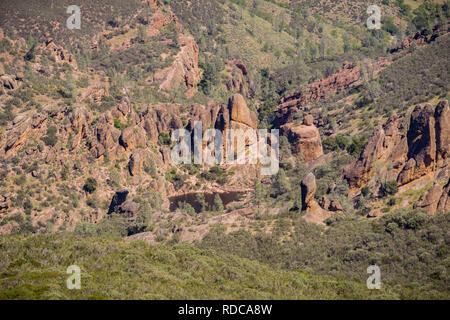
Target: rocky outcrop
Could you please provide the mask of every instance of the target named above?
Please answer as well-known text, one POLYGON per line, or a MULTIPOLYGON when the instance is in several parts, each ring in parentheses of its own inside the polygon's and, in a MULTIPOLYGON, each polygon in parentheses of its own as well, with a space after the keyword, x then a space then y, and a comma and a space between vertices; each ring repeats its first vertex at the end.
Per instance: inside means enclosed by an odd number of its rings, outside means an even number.
POLYGON ((8 210, 9 206, 9 201, 7 196, 5 195, 0 194, 0 213, 6 212, 8 210))
MULTIPOLYGON (((277 128, 287 123, 293 122, 295 116, 299 110, 304 109, 310 105, 324 100, 342 91, 352 88, 361 84, 363 80, 364 73, 359 65, 349 62, 344 62, 343 67, 333 74, 326 78, 315 81, 304 88, 290 92, 283 97, 276 111, 274 123, 277 128)), ((372 62, 366 63, 364 67, 369 66, 375 75, 391 63, 388 59, 382 57, 377 60, 372 62)))
POLYGON ((170 104, 159 104, 159 105, 147 108, 141 116, 141 122, 148 136, 149 140, 151 144, 156 144, 158 141, 159 134, 163 133, 168 133, 175 129, 179 129, 184 127, 181 119, 178 105, 170 104))
POLYGON ((312 116, 306 116, 304 120, 302 125, 295 126, 291 123, 286 124, 281 127, 281 134, 285 135, 288 139, 291 144, 293 153, 297 153, 301 153, 305 162, 310 163, 317 159, 323 155, 323 151, 321 139, 320 134, 318 129, 314 126, 312 116))
POLYGON ((435 121, 436 125, 435 129, 436 145, 436 161, 439 163, 448 158, 450 154, 450 114, 449 105, 448 101, 441 101, 437 106, 435 112, 435 121))
POLYGON ((429 103, 423 107, 417 106, 411 114, 410 126, 407 134, 408 148, 407 156, 408 160, 407 164, 400 173, 397 180, 401 186, 429 173, 436 171, 436 167, 444 162, 448 157, 450 146, 450 132, 449 128, 450 118, 450 111, 447 101, 442 101, 435 109, 429 103))
POLYGON ((360 67, 350 62, 345 62, 342 68, 335 73, 325 79, 321 79, 310 84, 307 88, 293 92, 285 96, 282 100, 279 109, 297 105, 304 106, 312 102, 316 102, 329 96, 339 91, 347 89, 355 85, 360 81, 361 75, 360 67))
MULTIPOLYGON (((323 225, 325 220, 331 216, 334 212, 329 211, 329 209, 332 204, 334 209, 337 205, 334 199, 331 203, 325 196, 320 201, 321 205, 318 204, 314 198, 316 190, 316 181, 315 177, 313 173, 309 173, 300 183, 301 188, 302 204, 302 211, 306 212, 303 217, 306 221, 314 223, 323 225)), ((336 210, 336 214, 337 213, 341 212, 336 210)))
POLYGON ((114 195, 112 199, 109 207, 108 214, 110 214, 116 211, 127 199, 129 192, 128 190, 118 190, 114 195))
POLYGON ((379 125, 375 129, 364 149, 355 161, 345 168, 344 173, 344 177, 349 183, 350 187, 362 187, 369 180, 373 173, 375 162, 382 159, 382 157, 391 154, 387 149, 393 149, 393 145, 401 143, 401 138, 399 135, 398 131, 401 125, 401 119, 396 116, 392 116, 384 126, 379 125), (390 132, 390 139, 386 139, 386 132, 390 132))
POLYGON ((140 173, 142 169, 143 165, 143 160, 139 151, 136 150, 131 154, 128 166, 130 174, 130 175, 134 176, 140 173))
POLYGON ((198 59, 199 49, 193 37, 181 34, 180 33, 179 40, 181 47, 180 52, 175 57, 173 64, 169 67, 155 74, 153 81, 160 82, 159 89, 168 91, 175 90, 182 86, 186 88, 186 97, 192 97, 195 91, 195 87, 200 78, 200 72, 198 66, 198 59))
POLYGON ((225 65, 225 69, 227 72, 226 76, 225 85, 228 91, 235 93, 239 93, 248 98, 252 97, 254 95, 255 89, 253 81, 249 78, 248 70, 244 63, 240 60, 228 60, 225 65))
POLYGON ((60 46, 56 45, 53 39, 47 39, 45 42, 40 45, 37 49, 48 52, 54 57, 56 62, 62 64, 66 63, 73 67, 75 69, 77 69, 77 64, 75 59, 72 54, 70 54, 67 50, 60 46))
POLYGON ((301 182, 302 204, 302 210, 304 211, 311 207, 314 201, 314 197, 316 190, 316 181, 315 177, 313 173, 309 173, 301 182))
POLYGON ((246 125, 251 128, 257 129, 257 119, 256 114, 249 109, 244 98, 241 94, 235 94, 230 98, 229 103, 230 117, 231 121, 232 121, 246 125))
POLYGON ((345 62, 342 68, 332 75, 324 79, 317 80, 306 87, 300 90, 289 93, 282 98, 281 102, 276 111, 275 126, 279 127, 280 126, 287 123, 293 122, 295 114, 302 108, 314 102, 317 102, 326 98, 342 90, 345 90, 354 86, 361 82, 361 71, 359 66, 348 62, 345 62))
POLYGON ((0 78, 0 85, 7 89, 12 90, 13 90, 17 87, 17 83, 16 82, 11 76, 7 75, 1 75, 0 78))
POLYGON ((410 48, 414 44, 418 45, 426 43, 430 43, 443 34, 448 32, 449 25, 437 25, 433 27, 433 32, 429 32, 429 30, 425 29, 419 31, 414 34, 409 36, 405 38, 399 46, 395 48, 390 50, 390 54, 396 54, 400 53, 406 49, 410 48))
POLYGON ((450 113, 447 101, 442 101, 435 109, 430 105, 415 107, 410 117, 410 124, 407 133, 403 132, 403 119, 395 115, 391 116, 385 125, 376 127, 366 146, 357 159, 344 169, 344 177, 352 188, 359 188, 365 185, 375 173, 375 165, 378 161, 381 166, 381 171, 388 164, 392 165, 391 172, 391 179, 396 179, 400 186, 411 182, 429 173, 436 172, 437 168, 448 165, 450 131, 448 130, 450 113))
POLYGON ((67 142, 70 150, 74 149, 81 143, 81 139, 86 137, 88 125, 92 120, 91 114, 83 107, 76 107, 73 109, 69 107, 62 107, 55 104, 50 104, 43 107, 41 111, 32 113, 26 112, 17 115, 8 127, 5 133, 5 139, 0 140, 0 154, 7 156, 16 154, 21 147, 24 146, 27 141, 35 139, 38 140, 46 135, 47 130, 50 125, 48 121, 54 121, 58 123, 58 142, 60 137, 67 142))
POLYGON ((437 184, 435 184, 424 194, 414 206, 416 208, 421 208, 425 209, 428 214, 432 214, 436 213, 438 206, 440 200, 443 192, 443 190, 441 186, 437 184))
POLYGON ((139 204, 132 201, 129 197, 129 190, 120 190, 115 193, 112 199, 109 207, 108 214, 117 213, 129 218, 135 218, 138 212, 139 208, 139 204))
POLYGON ((138 126, 134 126, 136 127, 128 127, 123 130, 120 137, 119 136, 119 141, 120 145, 124 147, 126 151, 131 151, 137 148, 138 147, 144 147, 146 144, 146 137, 145 130, 138 126))
POLYGON ((440 212, 450 212, 450 178, 447 184, 443 189, 443 191, 437 207, 437 211, 440 212))
POLYGON ((343 212, 344 210, 340 202, 337 200, 336 199, 330 200, 325 196, 323 196, 319 202, 320 207, 324 209, 325 210, 333 212, 343 212))
POLYGON ((434 168, 436 157, 436 144, 435 129, 434 108, 429 103, 424 107, 419 106, 415 108, 411 115, 410 128, 407 133, 408 145, 408 159, 414 159, 416 163, 415 170, 415 175, 423 175, 427 169, 433 170, 434 168))
POLYGON ((331 200, 330 205, 327 210, 334 212, 343 212, 344 210, 341 204, 338 200, 334 199, 335 200, 331 200))

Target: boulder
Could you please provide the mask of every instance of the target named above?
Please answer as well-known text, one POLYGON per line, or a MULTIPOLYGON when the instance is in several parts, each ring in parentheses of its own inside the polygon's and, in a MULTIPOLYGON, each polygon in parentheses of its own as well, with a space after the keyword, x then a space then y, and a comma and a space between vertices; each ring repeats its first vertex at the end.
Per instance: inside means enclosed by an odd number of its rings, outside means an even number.
POLYGON ((131 151, 138 147, 144 147, 146 144, 146 134, 144 129, 140 127, 136 126, 137 127, 128 127, 123 130, 120 137, 119 136, 119 141, 120 145, 124 147, 126 151, 131 151))
POLYGON ((302 205, 302 210, 307 210, 310 206, 311 208, 312 201, 314 201, 314 197, 316 190, 316 182, 315 177, 313 173, 309 173, 301 182, 302 205))
POLYGON ((331 200, 331 202, 328 210, 333 212, 337 212, 339 211, 343 212, 344 210, 341 204, 338 200, 331 200))
POLYGON ((244 98, 241 94, 234 94, 229 101, 229 107, 231 116, 231 120, 240 123, 244 124, 254 129, 257 129, 257 119, 256 114, 249 109, 244 98))
POLYGON ((326 196, 323 196, 320 201, 319 204, 323 209, 328 210, 329 210, 329 209, 331 202, 326 196))
POLYGON ((314 125, 303 125, 295 126, 291 123, 285 125, 281 128, 283 135, 287 136, 288 140, 291 144, 293 153, 301 153, 305 162, 310 163, 317 159, 323 155, 323 151, 321 139, 319 131, 314 125))
POLYGON ((140 206, 139 204, 135 202, 130 200, 126 200, 121 206, 119 206, 117 213, 122 215, 128 218, 136 218, 137 215, 139 210, 140 206))
POLYGON ((374 210, 370 212, 367 216, 369 218, 375 218, 381 216, 381 214, 382 214, 380 210, 374 210))
POLYGON ((142 169, 143 163, 141 155, 139 151, 136 150, 131 154, 128 166, 129 169, 130 175, 134 176, 140 173, 142 169))
POLYGON ((117 213, 129 218, 137 217, 136 216, 139 209, 139 204, 134 202, 130 199, 128 199, 129 191, 127 190, 120 190, 115 193, 113 197, 109 207, 108 214, 117 213))
POLYGON ((303 125, 308 126, 313 126, 314 124, 314 119, 312 115, 306 115, 303 120, 303 125))
POLYGON ((0 83, 7 89, 13 90, 14 89, 17 87, 16 81, 10 76, 8 75, 2 75, 0 78, 0 83))
POLYGON ((428 214, 435 214, 437 210, 439 202, 441 198, 443 191, 442 187, 438 184, 435 184, 424 194, 414 206, 416 208, 421 208, 425 209, 428 214))

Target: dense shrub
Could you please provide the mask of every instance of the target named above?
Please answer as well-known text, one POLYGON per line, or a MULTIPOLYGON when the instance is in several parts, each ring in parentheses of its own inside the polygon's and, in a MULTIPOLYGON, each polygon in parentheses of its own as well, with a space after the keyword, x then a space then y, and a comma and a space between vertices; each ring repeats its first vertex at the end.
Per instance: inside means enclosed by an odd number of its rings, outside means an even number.
POLYGON ((381 184, 380 194, 382 197, 386 197, 390 195, 394 195, 398 192, 398 188, 397 183, 395 180, 390 180, 381 184))
POLYGON ((41 140, 48 146, 55 146, 58 140, 57 135, 56 137, 57 129, 55 126, 51 126, 47 129, 47 133, 46 136, 42 137, 41 140))
POLYGON ((84 190, 89 193, 94 193, 97 188, 98 184, 96 179, 91 177, 90 177, 88 178, 87 178, 83 187, 83 191, 84 190))
POLYGON ((325 222, 332 227, 327 229, 306 222, 300 217, 295 218, 290 222, 281 217, 275 220, 271 233, 252 233, 243 229, 226 235, 220 227, 212 230, 199 246, 213 249, 219 252, 231 253, 277 267, 294 270, 300 270, 355 279, 365 283, 367 266, 376 264, 382 269, 384 285, 393 285, 402 286, 402 298, 448 298, 448 287, 450 278, 443 270, 447 268, 448 262, 443 254, 448 246, 447 232, 450 225, 450 213, 433 216, 428 216, 421 211, 401 209, 393 212, 376 221, 358 221, 339 215, 332 217, 325 222), (293 231, 285 232, 293 227, 293 231), (428 254, 425 259, 424 253, 428 254))

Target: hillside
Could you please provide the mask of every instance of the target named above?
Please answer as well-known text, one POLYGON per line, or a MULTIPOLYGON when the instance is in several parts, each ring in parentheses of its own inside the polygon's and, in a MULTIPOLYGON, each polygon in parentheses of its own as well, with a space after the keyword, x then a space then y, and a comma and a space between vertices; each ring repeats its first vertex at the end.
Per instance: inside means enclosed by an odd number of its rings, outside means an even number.
POLYGON ((450 5, 449 1, 389 0, 372 1, 286 0, 158 0, 104 1, 80 0, 81 29, 66 28, 68 1, 1 1, 0 6, 0 244, 4 271, 0 279, 0 296, 6 298, 122 299, 127 298, 182 299, 186 298, 323 299, 448 299, 448 214, 450 210, 450 114, 449 99, 450 5), (52 277, 62 280, 72 245, 85 248, 72 257, 85 262, 90 286, 79 295, 48 283, 52 277), (183 141, 196 142, 195 133, 204 135, 199 147, 204 161, 197 163, 193 147, 183 163, 175 162, 179 129, 192 137, 183 141), (375 293, 364 289, 368 265, 380 265, 387 288, 375 293), (108 288, 107 275, 95 268, 91 253, 101 251, 117 278, 108 288), (276 151, 269 175, 263 158, 250 164, 262 141, 276 151), (234 163, 207 161, 208 152, 218 146, 237 159, 234 163), (367 28, 368 6, 375 4, 381 8, 381 29, 367 28), (240 129, 235 146, 229 146, 228 129, 240 129), (161 274, 145 283, 138 283, 139 274, 161 274), (56 250, 46 258, 38 256, 46 245, 56 250), (263 135, 259 129, 279 130, 256 143, 263 135), (129 272, 129 260, 137 259, 136 274, 129 272), (230 278, 220 278, 225 264, 230 267, 230 278), (224 140, 207 141, 208 130, 224 140), (50 256, 62 259, 52 268, 50 256), (182 259, 192 254, 194 266, 182 259), (198 271, 187 278, 188 268, 198 271))
POLYGON ((54 236, 10 237, 1 239, 1 255, 2 272, 0 278, 0 299, 7 299, 195 299, 361 299, 398 298, 397 294, 387 288, 380 292, 368 292, 362 284, 351 281, 310 275, 305 273, 279 270, 231 255, 216 254, 211 251, 198 249, 190 245, 164 246, 150 246, 142 242, 125 243, 120 241, 106 238, 85 238, 67 235, 52 235, 54 236), (68 290, 65 286, 67 263, 74 260, 82 267, 82 290, 68 290))

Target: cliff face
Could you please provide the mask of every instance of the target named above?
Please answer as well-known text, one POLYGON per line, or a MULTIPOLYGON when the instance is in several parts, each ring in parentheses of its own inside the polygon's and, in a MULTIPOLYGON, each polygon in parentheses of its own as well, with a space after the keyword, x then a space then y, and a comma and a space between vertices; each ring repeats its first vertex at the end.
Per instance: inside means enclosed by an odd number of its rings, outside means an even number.
POLYGON ((198 66, 198 61, 199 49, 193 37, 180 34, 179 36, 179 40, 181 47, 180 52, 175 56, 175 60, 171 66, 161 71, 156 73, 153 80, 162 83, 159 85, 159 89, 168 91, 175 90, 181 87, 186 89, 185 93, 187 97, 192 97, 195 92, 195 87, 200 78, 200 72, 198 66))
POLYGON ((406 140, 400 130, 403 130, 403 119, 393 114, 383 126, 380 125, 375 128, 364 149, 360 154, 359 157, 344 170, 344 177, 352 188, 359 188, 365 185, 374 174, 376 162, 390 162, 398 170, 406 160, 407 145, 406 140))
MULTIPOLYGON (((424 176, 442 171, 449 167, 448 159, 450 144, 449 120, 450 112, 448 101, 442 101, 435 107, 429 104, 415 107, 410 117, 409 129, 404 133, 403 120, 397 116, 392 116, 385 125, 376 127, 366 146, 357 159, 344 170, 344 177, 352 188, 362 188, 377 173, 381 175, 383 170, 401 186, 414 182, 424 176), (392 166, 389 173, 387 167, 376 172, 377 163, 382 164, 388 164, 392 166)), ((436 212, 441 196, 445 194, 440 186, 434 186, 418 203, 418 207, 426 207, 428 212, 432 213, 436 212)), ((445 196, 440 207, 445 208, 447 202, 445 196)))

